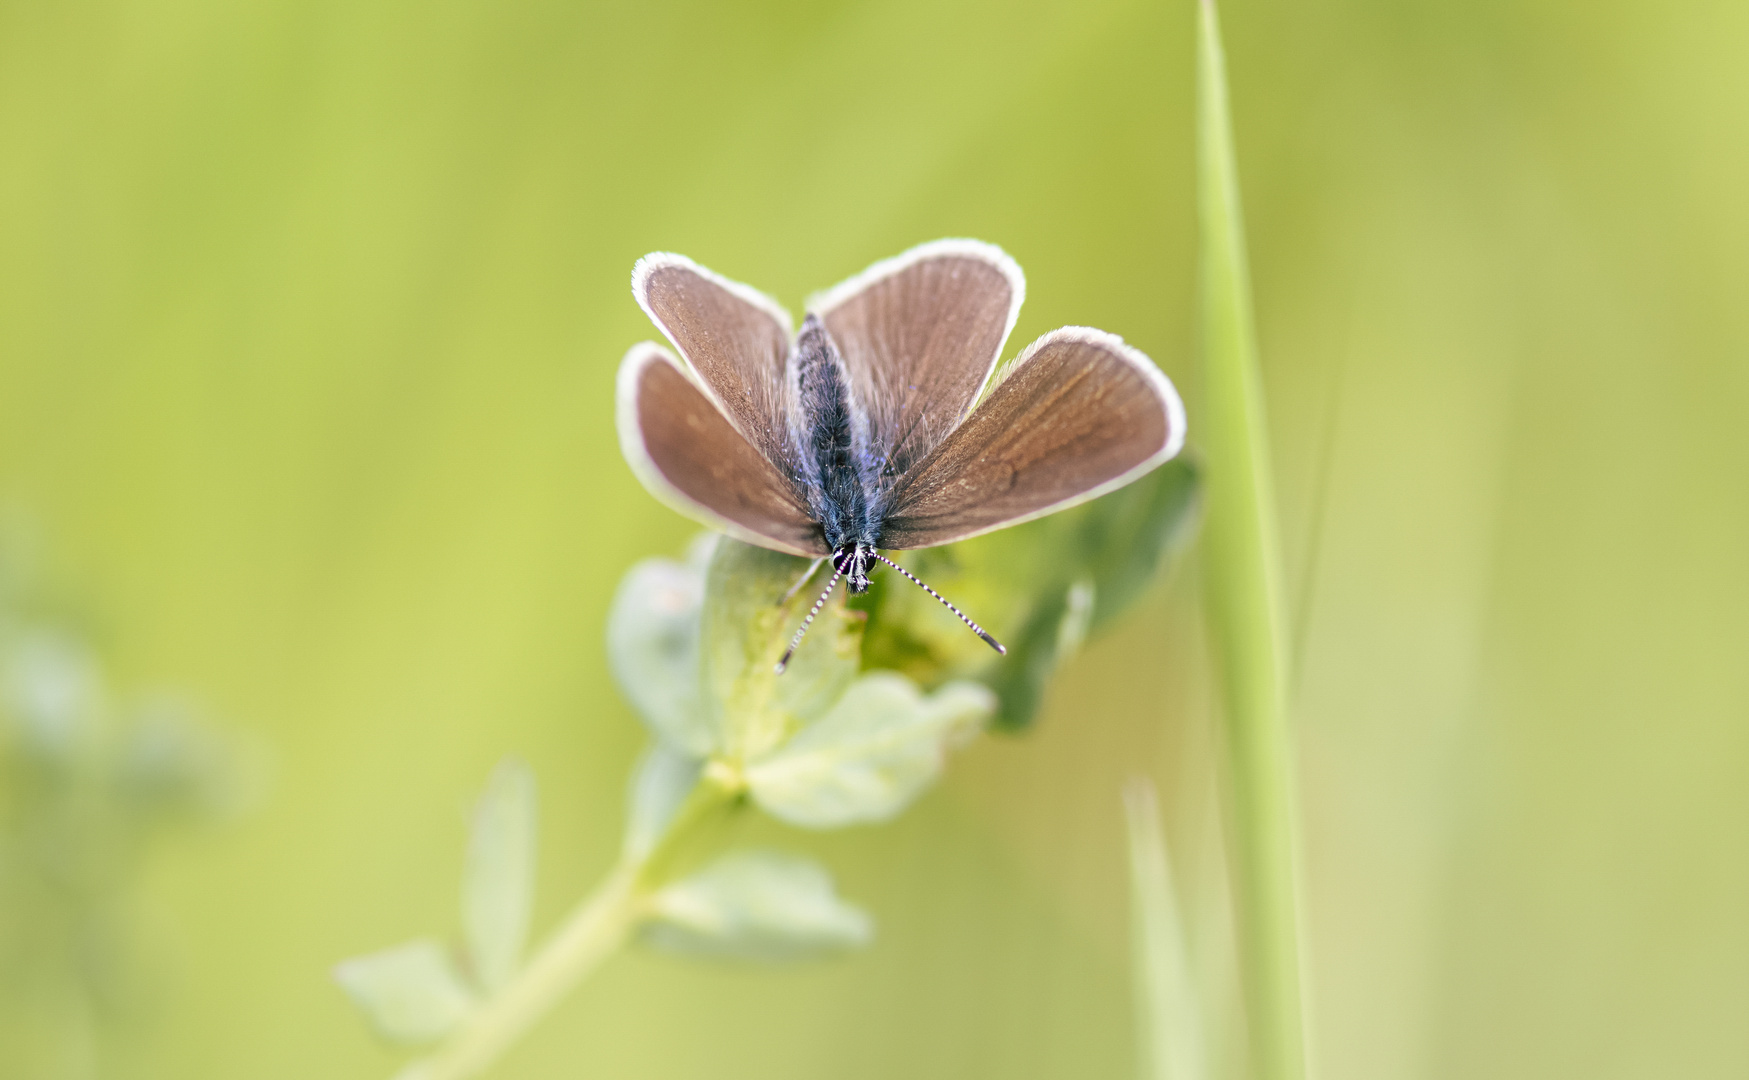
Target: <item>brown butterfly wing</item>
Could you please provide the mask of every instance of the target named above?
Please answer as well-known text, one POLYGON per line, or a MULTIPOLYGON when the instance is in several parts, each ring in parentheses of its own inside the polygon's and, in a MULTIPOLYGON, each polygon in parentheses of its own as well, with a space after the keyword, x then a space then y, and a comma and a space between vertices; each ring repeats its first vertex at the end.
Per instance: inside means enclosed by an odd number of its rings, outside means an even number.
POLYGON ((633 292, 638 302, 679 351, 709 395, 713 397, 738 430, 771 461, 783 467, 789 457, 783 377, 791 340, 791 317, 779 304, 748 286, 728 280, 677 254, 655 253, 640 259, 633 271, 633 292))
POLYGON ((884 475, 896 478, 912 468, 960 422, 989 379, 1024 298, 1024 278, 1014 261, 995 246, 965 239, 930 242, 875 265, 817 298, 809 307, 822 319, 844 359, 855 396, 869 414, 871 442, 885 460, 884 475))
POLYGON ((1046 335, 1029 347, 982 403, 894 488, 883 530, 881 546, 894 549, 922 548, 955 541, 1064 509, 1128 483, 1172 457, 1182 445, 1185 425, 1182 405, 1171 383, 1148 359, 1113 335, 1084 328, 1063 328, 1046 335))
POLYGON ((720 408, 693 382, 670 353, 651 342, 634 347, 622 361, 618 381, 617 423, 623 453, 635 473, 653 495, 679 512, 748 543, 793 554, 815 556, 827 553, 822 534, 790 480, 733 425, 720 408))

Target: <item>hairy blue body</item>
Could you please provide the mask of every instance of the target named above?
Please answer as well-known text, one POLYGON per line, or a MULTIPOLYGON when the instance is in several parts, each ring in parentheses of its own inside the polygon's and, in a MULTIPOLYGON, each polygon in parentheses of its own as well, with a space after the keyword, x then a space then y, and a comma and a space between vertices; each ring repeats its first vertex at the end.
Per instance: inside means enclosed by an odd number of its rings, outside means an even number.
MULTIPOLYGON (((810 313, 801 328, 786 371, 791 394, 790 436, 791 476, 820 527, 836 573, 806 615, 775 669, 781 673, 842 575, 852 593, 865 593, 869 586, 869 572, 882 561, 939 601, 1000 654, 1006 652, 1002 645, 938 593, 895 562, 878 553, 886 502, 883 474, 889 448, 874 445, 865 404, 858 401, 842 357, 821 320, 810 313)), ((817 561, 791 590, 791 594, 819 568, 817 561)))
POLYGON ((853 593, 865 592, 879 539, 883 505, 879 454, 871 444, 866 412, 856 400, 843 360, 825 327, 815 315, 809 315, 802 326, 790 364, 795 407, 791 433, 801 481, 811 511, 820 524, 836 570, 848 578, 853 593))

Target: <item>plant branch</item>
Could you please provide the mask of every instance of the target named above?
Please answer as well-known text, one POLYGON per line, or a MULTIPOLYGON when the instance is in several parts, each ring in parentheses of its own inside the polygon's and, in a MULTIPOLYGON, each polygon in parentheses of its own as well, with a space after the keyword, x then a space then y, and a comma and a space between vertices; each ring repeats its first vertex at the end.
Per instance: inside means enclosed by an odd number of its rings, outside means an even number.
POLYGON ((431 1055, 408 1064, 395 1080, 462 1080, 486 1070, 625 942, 642 918, 651 895, 667 881, 673 869, 685 861, 700 833, 732 803, 736 793, 706 776, 677 811, 659 841, 644 857, 623 859, 595 891, 576 906, 542 948, 499 992, 487 1000, 431 1055))

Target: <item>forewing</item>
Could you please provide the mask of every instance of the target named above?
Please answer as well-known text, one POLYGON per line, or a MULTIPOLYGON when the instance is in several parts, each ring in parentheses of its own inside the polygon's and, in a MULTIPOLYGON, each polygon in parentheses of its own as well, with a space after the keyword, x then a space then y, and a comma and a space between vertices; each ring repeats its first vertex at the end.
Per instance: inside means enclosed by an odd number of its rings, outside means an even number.
POLYGON ((868 412, 873 450, 884 458, 883 476, 896 479, 929 453, 959 422, 986 385, 1024 299, 1024 278, 1015 262, 995 246, 971 240, 943 240, 926 244, 875 265, 816 299, 809 307, 823 319, 849 370, 856 398, 868 412))
POLYGON ((734 427, 720 409, 693 382, 668 351, 650 342, 633 347, 622 362, 618 380, 617 422, 623 454, 647 489, 660 500, 682 513, 745 542, 793 554, 813 556, 827 553, 820 528, 811 518, 790 481, 734 427))
POLYGON ((1030 346, 975 411, 894 489, 880 546, 896 549, 928 547, 965 538, 1067 508, 1128 483, 1175 455, 1182 445, 1185 426, 1183 407, 1169 380, 1143 354, 1103 331, 1070 327, 1051 332, 1030 346))
POLYGON ((633 271, 633 292, 639 304, 672 342, 703 385, 743 435, 775 463, 783 466, 789 458, 783 387, 784 366, 790 348, 791 322, 788 312, 770 298, 748 286, 726 279, 682 256, 656 252, 639 260, 633 271))

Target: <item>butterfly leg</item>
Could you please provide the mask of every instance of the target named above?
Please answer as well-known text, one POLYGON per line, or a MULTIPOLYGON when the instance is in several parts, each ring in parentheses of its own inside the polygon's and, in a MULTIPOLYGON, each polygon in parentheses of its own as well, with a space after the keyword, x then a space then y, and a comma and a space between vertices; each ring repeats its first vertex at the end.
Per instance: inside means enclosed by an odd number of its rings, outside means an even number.
POLYGON ((787 604, 814 575, 822 564, 826 561, 829 556, 820 556, 811 562, 805 573, 786 591, 777 603, 779 607, 787 604))

